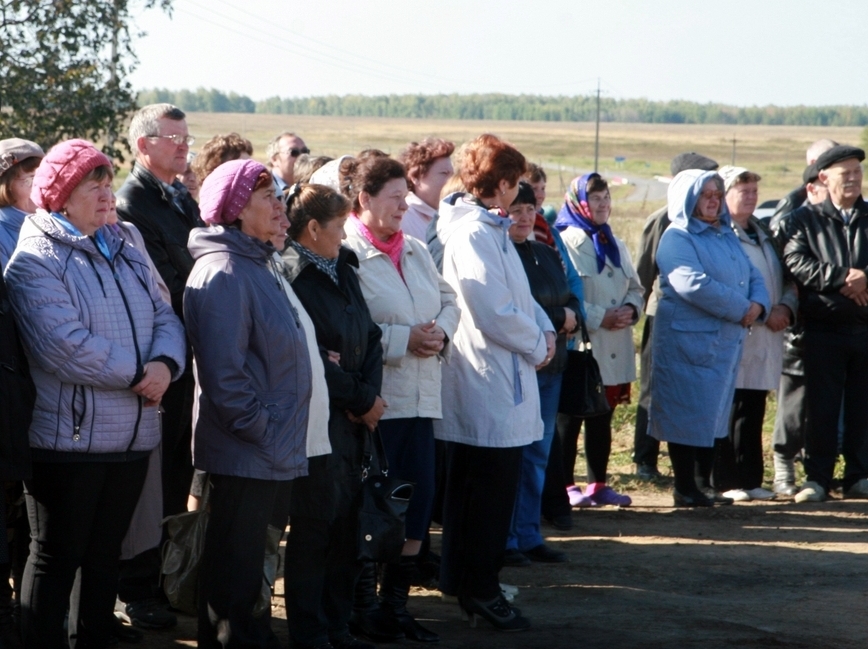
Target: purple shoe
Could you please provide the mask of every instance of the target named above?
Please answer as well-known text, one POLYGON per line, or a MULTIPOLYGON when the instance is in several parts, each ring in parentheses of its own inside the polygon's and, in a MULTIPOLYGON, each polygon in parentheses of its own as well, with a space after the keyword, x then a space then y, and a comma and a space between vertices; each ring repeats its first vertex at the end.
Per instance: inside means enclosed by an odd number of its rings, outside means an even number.
POLYGON ((582 492, 581 488, 576 485, 572 485, 566 488, 571 507, 591 507, 595 505, 594 501, 582 492))
POLYGON ((614 491, 610 486, 594 489, 593 493, 589 494, 589 498, 597 505, 608 505, 624 507, 631 505, 632 500, 629 496, 620 494, 614 491))

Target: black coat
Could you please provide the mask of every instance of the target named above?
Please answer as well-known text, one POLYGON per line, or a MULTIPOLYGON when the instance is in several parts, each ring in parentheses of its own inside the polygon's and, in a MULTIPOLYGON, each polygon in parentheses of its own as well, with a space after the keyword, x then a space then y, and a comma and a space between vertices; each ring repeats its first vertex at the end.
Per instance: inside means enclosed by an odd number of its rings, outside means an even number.
POLYGON ((862 307, 840 293, 850 268, 868 269, 868 205, 860 196, 854 205, 855 213, 847 225, 828 197, 819 210, 803 207, 792 214, 789 229, 790 235, 784 249, 784 262, 797 283, 799 292, 799 314, 807 329, 818 328, 839 330, 868 327, 868 307, 862 307))
POLYGON ((171 293, 172 306, 177 316, 183 320, 183 295, 187 279, 194 265, 194 260, 187 247, 190 232, 193 228, 202 227, 198 205, 187 193, 183 194, 182 211, 171 201, 161 182, 142 166, 136 164, 117 194, 117 211, 120 219, 133 223, 142 235, 149 255, 171 293))
POLYGON ((27 361, 21 346, 2 274, 3 270, 0 266, 0 480, 21 480, 30 477, 30 447, 28 433, 31 422, 36 393, 30 375, 27 361))
POLYGON ((347 411, 359 417, 370 410, 381 390, 383 367, 383 354, 380 328, 372 320, 357 277, 358 260, 354 252, 341 247, 337 267, 340 286, 289 245, 283 254, 286 277, 314 323, 317 341, 322 355, 330 401, 329 439, 333 452, 329 455, 310 459, 309 476, 294 480, 289 514, 327 520, 346 515, 356 506, 361 482, 361 467, 365 428, 350 421, 347 411), (328 360, 327 351, 339 352, 340 366, 328 360))
POLYGON ((560 333, 565 321, 565 306, 575 312, 577 318, 582 318, 578 298, 570 292, 565 269, 559 255, 555 250, 540 242, 527 240, 525 242, 514 244, 526 272, 532 295, 544 310, 557 331, 556 352, 551 362, 539 371, 551 374, 561 373, 567 368, 566 333, 560 333))
MULTIPOLYGON (((784 348, 782 373, 792 376, 804 376, 803 356, 804 352, 804 329, 802 317, 796 313, 795 321, 784 331, 784 348)), ((802 217, 801 213, 805 210, 817 210, 821 209, 806 202, 803 206, 780 216, 780 217, 770 223, 773 230, 773 236, 779 250, 784 251, 788 242, 792 237, 795 230, 793 225, 802 217)), ((784 271, 788 279, 792 276, 783 261, 784 271)))

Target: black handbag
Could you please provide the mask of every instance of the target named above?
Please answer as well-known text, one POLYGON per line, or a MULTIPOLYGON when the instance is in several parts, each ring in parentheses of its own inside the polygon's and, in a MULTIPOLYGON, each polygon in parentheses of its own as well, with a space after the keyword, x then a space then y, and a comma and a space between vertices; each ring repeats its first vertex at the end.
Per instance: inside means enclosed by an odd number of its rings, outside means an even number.
POLYGON ((611 409, 608 403, 599 367, 593 355, 590 340, 584 320, 582 318, 580 327, 581 333, 581 341, 578 349, 568 350, 567 366, 564 372, 559 402, 559 413, 586 418, 607 414, 611 409))
POLYGON ((366 438, 362 466, 361 504, 359 514, 358 539, 358 558, 363 561, 390 562, 399 559, 405 542, 405 520, 407 508, 414 489, 414 483, 390 476, 387 460, 380 432, 378 428, 371 432, 366 432, 366 438), (377 467, 371 468, 376 455, 377 467))

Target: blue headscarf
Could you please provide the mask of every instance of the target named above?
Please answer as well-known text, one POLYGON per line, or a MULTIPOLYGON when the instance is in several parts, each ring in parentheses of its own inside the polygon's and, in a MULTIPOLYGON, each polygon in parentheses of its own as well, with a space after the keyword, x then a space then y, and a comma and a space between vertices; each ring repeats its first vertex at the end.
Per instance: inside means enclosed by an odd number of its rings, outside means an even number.
POLYGON ((588 203, 587 187, 590 180, 601 177, 596 173, 590 173, 573 179, 565 196, 565 202, 559 212, 554 224, 560 232, 570 226, 578 227, 587 233, 592 240, 596 255, 598 273, 602 272, 605 266, 605 258, 608 256, 613 266, 621 268, 620 252, 610 227, 608 223, 601 225, 595 224, 588 203))

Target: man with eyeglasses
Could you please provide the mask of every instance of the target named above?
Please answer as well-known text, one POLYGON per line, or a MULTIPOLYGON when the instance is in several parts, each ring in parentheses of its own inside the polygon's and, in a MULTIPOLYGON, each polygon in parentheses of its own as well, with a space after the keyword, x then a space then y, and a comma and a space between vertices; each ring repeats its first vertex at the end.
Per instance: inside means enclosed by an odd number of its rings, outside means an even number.
MULTIPOLYGON (((189 134, 184 112, 170 104, 154 104, 141 108, 132 118, 129 129, 129 141, 135 153, 134 167, 117 194, 117 211, 120 218, 134 224, 142 234, 148 253, 169 289, 174 312, 183 320, 183 296, 186 280, 195 262, 186 247, 190 230, 201 225, 198 206, 176 176, 185 172, 189 149, 194 140, 189 134)), ((162 517, 185 512, 193 470, 191 452, 191 430, 194 382, 192 372, 190 368, 180 379, 170 385, 162 400, 162 517)), ((118 598, 123 604, 117 611, 121 618, 143 628, 165 628, 177 624, 176 616, 169 612, 159 587, 160 567, 159 541, 157 546, 141 551, 133 558, 121 562, 118 598)), ((149 544, 138 542, 132 533, 127 538, 137 551, 149 544)))
POLYGON ((294 181, 294 165, 299 155, 311 153, 309 149, 301 138, 292 132, 283 132, 270 141, 266 150, 267 164, 273 175, 276 193, 280 196, 286 188, 292 185, 294 181))
POLYGON ((820 154, 815 163, 819 181, 827 188, 828 196, 819 208, 793 212, 789 228, 791 233, 784 250, 784 260, 798 286, 800 319, 804 327, 804 374, 807 417, 804 465, 807 479, 795 497, 795 502, 821 502, 828 498, 838 452, 838 423, 843 420, 842 449, 845 463, 842 484, 844 498, 868 499, 868 410, 863 403, 868 390, 868 207, 862 196, 864 150, 853 146, 837 145, 820 154))

